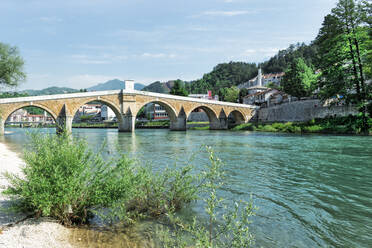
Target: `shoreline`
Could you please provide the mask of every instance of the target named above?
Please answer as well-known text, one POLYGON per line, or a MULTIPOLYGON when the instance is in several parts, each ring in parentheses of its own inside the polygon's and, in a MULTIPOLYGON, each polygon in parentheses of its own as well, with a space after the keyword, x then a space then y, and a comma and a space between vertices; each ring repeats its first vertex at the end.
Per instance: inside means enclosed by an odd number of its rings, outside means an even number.
POLYGON ((33 218, 25 219, 26 215, 21 213, 9 213, 5 210, 10 207, 11 203, 9 198, 5 197, 1 193, 9 184, 3 175, 4 172, 15 173, 21 176, 21 167, 25 165, 24 161, 20 157, 17 153, 10 150, 4 143, 0 142, 0 248, 33 247, 43 247, 47 248, 56 247, 73 247, 69 242, 70 230, 62 225, 45 218, 41 218, 37 219, 33 218))

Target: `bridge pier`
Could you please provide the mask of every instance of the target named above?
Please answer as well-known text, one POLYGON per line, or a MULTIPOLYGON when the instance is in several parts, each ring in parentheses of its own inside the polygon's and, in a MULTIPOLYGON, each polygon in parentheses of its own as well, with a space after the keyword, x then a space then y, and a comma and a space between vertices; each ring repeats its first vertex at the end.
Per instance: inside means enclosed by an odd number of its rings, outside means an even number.
POLYGON ((211 121, 210 122, 210 130, 227 130, 228 128, 228 118, 224 117, 219 117, 221 118, 217 118, 211 121))
POLYGON ((170 130, 173 131, 186 131, 186 125, 187 117, 183 108, 182 108, 179 114, 174 118, 170 118, 170 130))
POLYGON ((122 121, 119 121, 118 126, 118 131, 121 132, 133 132, 135 129, 135 122, 136 116, 129 115, 125 115, 122 117, 122 121))
POLYGON ((173 131, 186 131, 186 118, 184 117, 177 117, 176 120, 170 121, 170 130, 173 131))
POLYGON ((0 118, 0 135, 4 135, 5 133, 5 120, 2 120, 2 118, 0 118))
POLYGON ((72 133, 72 126, 73 116, 67 115, 60 115, 56 120, 56 129, 57 134, 60 134, 64 132, 64 131, 69 134, 72 133))

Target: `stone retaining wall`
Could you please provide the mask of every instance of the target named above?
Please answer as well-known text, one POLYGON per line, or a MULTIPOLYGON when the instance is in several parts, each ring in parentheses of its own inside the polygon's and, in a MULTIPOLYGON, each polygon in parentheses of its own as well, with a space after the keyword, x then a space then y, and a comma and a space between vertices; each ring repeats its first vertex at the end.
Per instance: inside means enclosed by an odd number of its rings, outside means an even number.
POLYGON ((267 108, 263 108, 259 109, 257 114, 257 118, 259 122, 269 122, 267 123, 276 122, 290 122, 288 121, 301 122, 308 121, 317 118, 323 118, 331 116, 342 116, 355 115, 358 113, 355 107, 347 105, 337 106, 325 106, 318 100, 306 100, 302 101, 296 101, 279 105, 274 106, 267 108))
POLYGON ((209 119, 206 113, 204 112, 191 112, 187 120, 193 122, 209 122, 209 119))

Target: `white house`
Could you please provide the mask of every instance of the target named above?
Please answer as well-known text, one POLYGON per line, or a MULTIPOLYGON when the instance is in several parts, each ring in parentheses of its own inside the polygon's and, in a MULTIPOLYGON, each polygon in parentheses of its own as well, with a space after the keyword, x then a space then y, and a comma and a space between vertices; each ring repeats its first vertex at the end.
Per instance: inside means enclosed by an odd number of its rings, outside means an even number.
POLYGON ((266 90, 260 91, 258 91, 252 94, 246 95, 248 96, 243 97, 243 103, 245 104, 260 105, 258 106, 268 107, 272 105, 280 104, 281 103, 286 99, 288 98, 288 95, 278 90, 274 89, 266 88, 266 90))
POLYGON ((104 121, 111 121, 115 120, 116 116, 112 109, 106 105, 102 105, 101 108, 101 119, 104 121))
POLYGON ((239 89, 246 88, 248 89, 252 87, 259 86, 267 86, 270 82, 274 84, 279 86, 282 79, 285 73, 284 72, 276 73, 262 74, 262 70, 260 68, 258 71, 258 75, 248 81, 237 86, 239 89))
POLYGON ((145 110, 146 116, 153 120, 168 120, 169 118, 167 113, 164 107, 158 104, 152 103, 150 103, 146 105, 145 110))

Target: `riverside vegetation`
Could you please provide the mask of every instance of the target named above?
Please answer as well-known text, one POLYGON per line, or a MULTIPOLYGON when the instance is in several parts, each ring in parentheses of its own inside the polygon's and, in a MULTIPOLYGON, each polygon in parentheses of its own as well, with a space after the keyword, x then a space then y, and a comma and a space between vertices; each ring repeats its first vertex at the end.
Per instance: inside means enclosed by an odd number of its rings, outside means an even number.
MULTIPOLYGON (((260 131, 267 132, 275 132, 298 133, 316 133, 339 134, 359 134, 364 133, 361 128, 362 116, 358 116, 336 117, 332 117, 321 119, 314 119, 307 122, 291 122, 283 123, 261 124, 250 123, 242 124, 236 126, 231 129, 234 130, 260 131)), ((372 134, 372 118, 369 118, 368 122, 369 130, 369 134, 372 134)))
POLYGON ((193 166, 189 163, 182 167, 168 167, 161 172, 155 172, 149 165, 141 165, 135 160, 123 154, 118 155, 112 158, 103 158, 104 146, 99 153, 91 151, 84 140, 77 140, 66 134, 57 135, 30 133, 30 144, 24 155, 26 165, 22 170, 23 175, 5 174, 11 185, 2 193, 12 198, 14 211, 21 211, 36 217, 52 217, 67 226, 86 224, 95 216, 101 218, 108 227, 128 226, 141 219, 162 217, 167 220, 165 227, 159 236, 163 246, 168 247, 176 247, 190 245, 202 247, 250 247, 253 243, 253 236, 249 231, 249 217, 253 215, 255 208, 251 202, 244 202, 234 203, 233 211, 227 212, 217 221, 223 200, 218 197, 218 190, 222 184, 223 173, 221 169, 222 162, 216 157, 211 149, 207 147, 210 163, 201 173, 196 173, 193 166), (209 220, 207 224, 198 222, 195 217, 191 225, 175 217, 175 212, 188 204, 199 199, 205 199, 205 209, 209 220), (186 234, 186 239, 181 235, 173 236, 176 232, 186 234))

